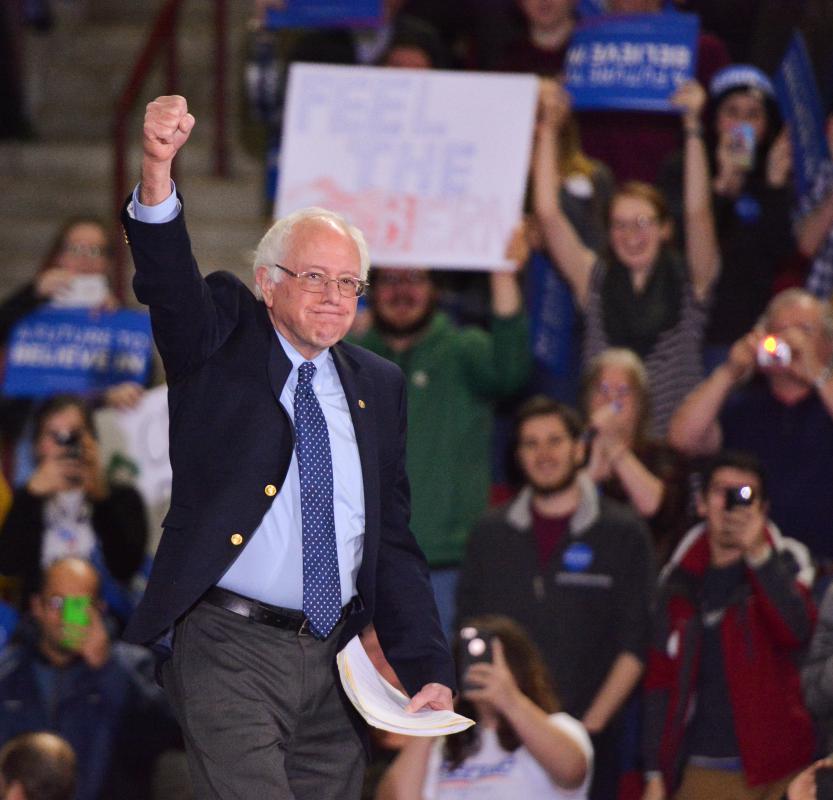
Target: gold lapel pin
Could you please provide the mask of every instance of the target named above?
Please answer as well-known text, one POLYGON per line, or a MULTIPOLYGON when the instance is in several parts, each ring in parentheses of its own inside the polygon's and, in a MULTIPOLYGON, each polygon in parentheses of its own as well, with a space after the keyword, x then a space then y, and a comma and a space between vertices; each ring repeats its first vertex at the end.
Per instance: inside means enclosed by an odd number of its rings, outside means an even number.
POLYGON ((362 409, 366 408, 366 404, 364 400, 360 399, 358 401, 358 406, 362 409))

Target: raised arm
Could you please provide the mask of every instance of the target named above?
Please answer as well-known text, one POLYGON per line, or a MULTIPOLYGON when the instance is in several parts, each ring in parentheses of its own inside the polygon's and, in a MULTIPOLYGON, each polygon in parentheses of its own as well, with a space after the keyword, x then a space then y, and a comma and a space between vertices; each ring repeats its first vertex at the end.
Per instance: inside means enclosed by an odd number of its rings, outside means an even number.
POLYGON ((820 247, 827 239, 833 227, 833 189, 824 200, 798 222, 796 226, 796 235, 798 248, 802 255, 808 258, 815 257, 820 247))
POLYGON ((528 338, 528 321, 524 312, 522 295, 517 276, 518 271, 527 261, 529 250, 526 238, 526 225, 520 223, 514 230, 505 254, 512 266, 508 270, 492 271, 489 276, 492 318, 490 333, 472 327, 460 332, 458 353, 462 370, 472 391, 489 400, 510 396, 522 389, 528 379, 532 361, 528 338))
POLYGON ((465 696, 473 702, 491 707, 507 720, 524 746, 556 785, 564 789, 575 789, 583 783, 588 769, 588 759, 580 744, 570 735, 553 725, 547 713, 520 691, 506 662, 501 641, 496 638, 493 642, 493 661, 474 664, 467 673, 470 688, 465 689, 465 696))
POLYGON ((688 395, 677 409, 669 424, 668 441, 675 448, 688 455, 709 455, 718 451, 722 443, 722 433, 718 421, 718 417, 728 397, 734 389, 746 382, 754 373, 756 366, 756 350, 760 332, 753 330, 734 344, 726 361, 718 367, 688 395))
POLYGON ((188 111, 185 99, 178 96, 160 97, 148 104, 143 127, 143 152, 140 186, 123 211, 122 220, 130 244, 136 271, 132 282, 138 300, 149 307, 155 342, 162 359, 169 384, 178 380, 210 357, 236 324, 242 292, 238 291, 239 280, 230 275, 216 275, 211 287, 202 276, 194 259, 181 207, 172 196, 171 167, 174 158, 187 140, 194 125, 194 118, 188 111))
POLYGON ((695 294, 698 299, 703 300, 717 277, 720 267, 720 256, 711 198, 707 154, 702 135, 701 113, 706 99, 705 90, 695 81, 687 81, 675 92, 672 101, 682 109, 682 123, 685 136, 684 159, 684 219, 687 262, 695 294))
POLYGON ((513 263, 513 269, 494 271, 489 273, 492 312, 495 317, 506 318, 514 316, 520 313, 523 305, 521 292, 517 277, 517 272, 527 261, 529 254, 529 247, 527 243, 525 226, 522 221, 514 230, 506 251, 506 258, 513 263))
POLYGON ((176 95, 159 97, 147 105, 143 128, 143 152, 139 200, 144 205, 158 205, 171 195, 171 165, 180 148, 185 144, 195 123, 195 118, 188 112, 187 103, 184 97, 176 95))
MULTIPOLYGON (((797 223, 795 232, 799 251, 806 257, 811 258, 815 256, 833 228, 833 187, 826 197, 797 223)), ((829 116, 826 125, 828 147, 833 153, 833 116, 829 116)))
POLYGON ((665 486, 662 480, 651 472, 640 460, 633 451, 618 422, 620 409, 617 403, 610 403, 595 410, 590 418, 589 428, 596 433, 592 446, 589 464, 589 472, 594 481, 598 482, 613 474, 617 476, 631 503, 639 515, 645 518, 652 518, 661 507, 665 493, 665 486))
POLYGON ((578 304, 583 308, 586 304, 592 267, 596 257, 595 253, 584 245, 561 208, 559 200, 560 180, 558 169, 558 132, 570 114, 569 97, 564 89, 553 80, 542 80, 539 101, 539 118, 536 128, 536 138, 533 159, 533 205, 549 252, 573 290, 578 304))

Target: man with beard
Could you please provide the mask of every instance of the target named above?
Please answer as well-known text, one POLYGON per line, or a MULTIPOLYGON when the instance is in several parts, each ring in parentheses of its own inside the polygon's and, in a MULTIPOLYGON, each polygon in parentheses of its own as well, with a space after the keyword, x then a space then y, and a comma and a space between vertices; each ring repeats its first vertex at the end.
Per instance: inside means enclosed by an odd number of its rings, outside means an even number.
POLYGON ((582 720, 593 739, 596 754, 592 798, 615 798, 621 758, 622 708, 642 674, 649 636, 651 599, 654 585, 654 567, 647 528, 630 509, 599 495, 589 478, 580 470, 585 458, 585 441, 577 412, 540 395, 529 400, 518 412, 515 430, 515 457, 525 485, 514 500, 484 516, 472 531, 461 573, 458 595, 459 619, 490 613, 506 614, 522 624, 540 648, 551 670, 563 711, 582 720))
MULTIPOLYGON (((469 531, 486 508, 491 477, 490 450, 494 403, 522 389, 528 375, 530 363, 526 318, 515 273, 511 271, 490 273, 492 321, 490 333, 476 327, 456 328, 446 314, 436 309, 438 291, 428 270, 383 268, 372 271, 370 301, 373 325, 358 343, 397 364, 405 373, 408 386, 407 468, 411 483, 411 527, 429 562, 432 583, 444 630, 449 634, 454 617, 454 599, 459 568, 469 531)), ((516 263, 525 260, 517 235, 507 253, 516 263)))

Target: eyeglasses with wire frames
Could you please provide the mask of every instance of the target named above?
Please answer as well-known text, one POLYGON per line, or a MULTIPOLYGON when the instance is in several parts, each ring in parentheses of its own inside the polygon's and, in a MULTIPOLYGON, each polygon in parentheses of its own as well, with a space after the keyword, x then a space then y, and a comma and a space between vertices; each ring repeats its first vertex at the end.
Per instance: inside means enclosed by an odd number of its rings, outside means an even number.
POLYGON ((611 219, 610 226, 612 231, 620 233, 624 233, 634 231, 639 232, 644 231, 660 222, 659 217, 654 216, 639 215, 633 219, 628 220, 615 218, 611 219))
POLYGON ((323 293, 326 289, 330 282, 334 282, 338 292, 342 297, 353 298, 362 296, 369 285, 369 281, 347 276, 331 278, 319 271, 309 271, 298 273, 276 263, 276 267, 299 281, 299 285, 302 290, 312 293, 323 293))
POLYGON ((109 248, 105 246, 92 245, 81 243, 66 243, 61 248, 61 252, 78 257, 87 257, 91 259, 97 259, 104 258, 109 256, 109 248))

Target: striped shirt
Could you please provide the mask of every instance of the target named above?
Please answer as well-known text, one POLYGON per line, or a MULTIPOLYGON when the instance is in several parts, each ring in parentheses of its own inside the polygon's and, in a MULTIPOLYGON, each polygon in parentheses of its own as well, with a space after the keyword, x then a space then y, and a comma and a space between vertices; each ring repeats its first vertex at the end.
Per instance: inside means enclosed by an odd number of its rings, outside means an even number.
MULTIPOLYGON (((653 435, 664 439, 671 416, 683 399, 703 379, 702 350, 703 333, 707 319, 707 301, 697 301, 690 281, 687 277, 683 289, 682 306, 678 321, 673 327, 662 332, 644 361, 648 375, 653 414, 653 435)), ((592 268, 585 317, 583 352, 584 364, 611 345, 607 339, 603 322, 601 290, 608 267, 604 261, 598 259, 592 268)))

